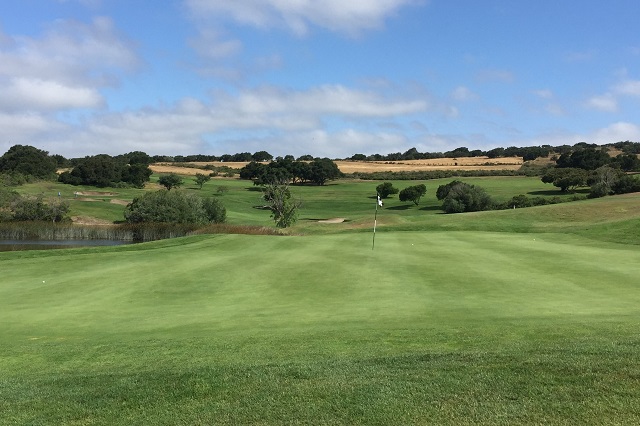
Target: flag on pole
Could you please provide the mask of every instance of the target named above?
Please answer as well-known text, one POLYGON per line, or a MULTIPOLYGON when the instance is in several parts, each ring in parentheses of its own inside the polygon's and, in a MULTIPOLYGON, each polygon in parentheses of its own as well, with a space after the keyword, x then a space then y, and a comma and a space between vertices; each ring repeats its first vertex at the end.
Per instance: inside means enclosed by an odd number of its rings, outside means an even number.
POLYGON ((383 202, 378 194, 377 198, 378 206, 382 207, 383 206, 383 202))

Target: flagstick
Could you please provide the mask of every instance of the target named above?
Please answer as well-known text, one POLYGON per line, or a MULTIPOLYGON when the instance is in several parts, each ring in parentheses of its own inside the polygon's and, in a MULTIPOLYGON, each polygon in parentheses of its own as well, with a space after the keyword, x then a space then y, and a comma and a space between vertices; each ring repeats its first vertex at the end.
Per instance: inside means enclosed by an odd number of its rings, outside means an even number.
POLYGON ((377 220, 377 214, 379 202, 379 197, 378 195, 376 202, 376 208, 374 218, 373 237, 372 250, 374 250, 375 244, 375 239, 377 220))

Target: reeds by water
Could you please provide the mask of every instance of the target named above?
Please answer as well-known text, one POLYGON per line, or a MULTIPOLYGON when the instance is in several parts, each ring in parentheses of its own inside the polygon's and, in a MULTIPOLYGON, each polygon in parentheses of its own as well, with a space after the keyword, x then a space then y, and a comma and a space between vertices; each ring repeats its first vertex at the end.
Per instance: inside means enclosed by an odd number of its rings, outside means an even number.
POLYGON ((13 240, 43 240, 47 241, 66 240, 105 240, 135 242, 142 242, 187 236, 197 234, 240 234, 263 235, 283 235, 279 230, 265 227, 221 224, 214 224, 203 227, 194 225, 157 223, 149 224, 80 225, 67 223, 35 222, 8 222, 0 223, 0 239, 13 240))

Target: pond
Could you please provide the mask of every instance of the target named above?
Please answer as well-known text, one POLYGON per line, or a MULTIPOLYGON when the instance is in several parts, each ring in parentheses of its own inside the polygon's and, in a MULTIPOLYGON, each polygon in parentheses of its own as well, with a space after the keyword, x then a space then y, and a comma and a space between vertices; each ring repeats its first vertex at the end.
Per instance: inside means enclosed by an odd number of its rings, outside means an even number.
POLYGON ((7 239, 3 240, 0 239, 0 252, 7 251, 35 250, 58 249, 83 247, 114 246, 128 244, 132 244, 132 241, 109 240, 105 239, 83 240, 11 240, 7 239))

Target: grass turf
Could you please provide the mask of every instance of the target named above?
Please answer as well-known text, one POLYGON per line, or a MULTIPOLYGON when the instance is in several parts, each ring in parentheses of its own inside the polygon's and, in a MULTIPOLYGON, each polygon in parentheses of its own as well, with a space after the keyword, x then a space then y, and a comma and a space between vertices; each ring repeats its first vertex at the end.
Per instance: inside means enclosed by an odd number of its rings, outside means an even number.
POLYGON ((0 292, 0 420, 8 424, 388 424, 639 423, 640 351, 637 277, 640 272, 640 254, 634 245, 601 242, 588 235, 434 230, 379 233, 372 251, 370 234, 356 232, 300 237, 226 235, 193 237, 125 247, 0 254, 3 277, 0 292))

